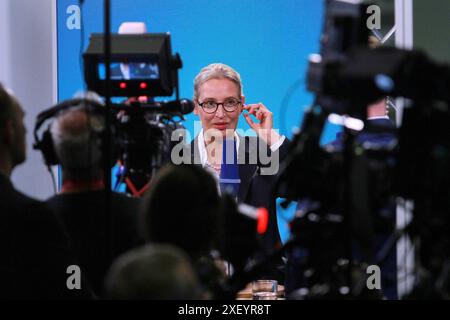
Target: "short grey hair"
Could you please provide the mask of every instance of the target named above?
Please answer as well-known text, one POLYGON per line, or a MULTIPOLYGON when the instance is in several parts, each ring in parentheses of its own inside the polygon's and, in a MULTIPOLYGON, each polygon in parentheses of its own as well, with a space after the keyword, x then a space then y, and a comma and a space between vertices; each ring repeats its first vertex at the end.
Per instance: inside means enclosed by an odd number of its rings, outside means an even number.
POLYGON ((243 87, 241 79, 240 74, 231 67, 225 64, 221 63, 213 63, 201 69, 201 70, 195 78, 194 81, 194 100, 198 100, 199 96, 199 90, 200 86, 206 82, 211 79, 227 79, 231 81, 237 85, 238 89, 238 93, 241 97, 243 94, 243 87))
MULTIPOLYGON (((63 168, 63 170, 73 174, 82 174, 84 169, 101 168, 102 154, 101 135, 105 127, 104 121, 104 117, 96 112, 89 111, 89 102, 82 102, 81 104, 68 109, 57 116, 53 122, 50 129, 56 154, 63 168)), ((89 172, 93 175, 97 173, 89 172)))

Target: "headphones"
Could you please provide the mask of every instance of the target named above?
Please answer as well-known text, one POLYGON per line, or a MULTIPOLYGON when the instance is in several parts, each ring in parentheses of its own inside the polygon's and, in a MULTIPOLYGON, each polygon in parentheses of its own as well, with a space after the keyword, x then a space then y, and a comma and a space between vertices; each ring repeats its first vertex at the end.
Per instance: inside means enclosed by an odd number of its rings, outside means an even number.
MULTIPOLYGON (((72 108, 79 107, 84 109, 89 114, 100 115, 104 118, 105 106, 101 102, 93 99, 85 98, 77 98, 66 100, 47 109, 38 114, 34 130, 34 141, 33 148, 42 152, 45 163, 48 167, 60 164, 55 148, 51 132, 51 122, 42 134, 40 139, 38 134, 41 128, 48 120, 53 119, 59 115, 72 108)), ((97 136, 101 147, 106 131, 104 129, 99 133, 94 130, 90 129, 91 133, 95 136, 97 136)), ((114 132, 114 125, 112 125, 111 131, 114 132)), ((112 149, 114 150, 114 145, 112 149)))

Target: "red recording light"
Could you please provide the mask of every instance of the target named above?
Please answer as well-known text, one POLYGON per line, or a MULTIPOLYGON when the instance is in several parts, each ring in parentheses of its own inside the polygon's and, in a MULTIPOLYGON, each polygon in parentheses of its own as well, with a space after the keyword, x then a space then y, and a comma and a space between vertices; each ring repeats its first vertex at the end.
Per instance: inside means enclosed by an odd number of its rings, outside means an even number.
POLYGON ((127 86, 128 85, 124 82, 121 82, 119 86, 120 86, 121 89, 125 89, 127 86))
POLYGON ((146 89, 147 87, 147 83, 143 82, 141 83, 140 84, 140 88, 142 89, 146 89))
POLYGON ((260 234, 264 234, 267 230, 268 224, 268 220, 269 214, 267 209, 265 208, 259 208, 257 211, 257 232, 260 234))

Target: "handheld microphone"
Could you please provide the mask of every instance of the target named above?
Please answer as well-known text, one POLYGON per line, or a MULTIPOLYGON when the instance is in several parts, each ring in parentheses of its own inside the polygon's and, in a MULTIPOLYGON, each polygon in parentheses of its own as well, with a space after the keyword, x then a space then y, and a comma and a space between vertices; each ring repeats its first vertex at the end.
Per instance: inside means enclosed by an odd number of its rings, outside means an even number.
POLYGON ((228 193, 236 198, 238 196, 241 180, 240 180, 238 163, 237 162, 237 157, 236 142, 234 138, 232 139, 224 139, 223 144, 223 148, 221 170, 219 179, 220 187, 222 193, 228 193))

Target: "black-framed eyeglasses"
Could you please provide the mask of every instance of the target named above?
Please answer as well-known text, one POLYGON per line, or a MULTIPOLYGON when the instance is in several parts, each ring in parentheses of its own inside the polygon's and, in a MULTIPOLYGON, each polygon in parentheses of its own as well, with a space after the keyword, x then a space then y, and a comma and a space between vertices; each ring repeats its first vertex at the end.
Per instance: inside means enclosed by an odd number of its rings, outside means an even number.
POLYGON ((233 112, 240 106, 241 102, 241 100, 234 98, 229 98, 222 102, 218 102, 209 100, 201 103, 197 100, 198 105, 207 113, 215 113, 217 110, 219 105, 222 105, 224 110, 227 112, 233 112))

